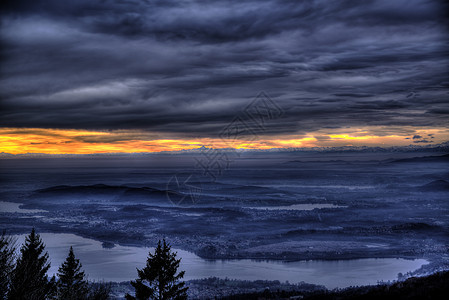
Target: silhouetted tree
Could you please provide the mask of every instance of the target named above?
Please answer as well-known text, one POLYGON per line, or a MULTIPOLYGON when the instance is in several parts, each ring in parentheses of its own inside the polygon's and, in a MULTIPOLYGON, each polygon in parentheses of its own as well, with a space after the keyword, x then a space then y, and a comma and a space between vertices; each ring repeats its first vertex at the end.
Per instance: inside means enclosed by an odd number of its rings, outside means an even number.
POLYGON ((16 265, 12 273, 10 289, 8 296, 9 299, 19 300, 26 299, 34 299, 36 300, 45 299, 53 294, 54 290, 55 282, 54 276, 51 280, 48 279, 47 272, 50 267, 48 260, 49 257, 47 252, 44 253, 45 247, 39 235, 35 233, 34 227, 31 232, 26 238, 25 243, 22 245, 19 258, 17 260, 16 265))
POLYGON ((65 299, 69 300, 74 299, 86 299, 88 294, 88 284, 85 278, 85 273, 81 269, 82 266, 79 260, 80 259, 76 259, 72 247, 70 247, 69 253, 66 259, 58 269, 58 274, 59 280, 57 283, 57 299, 65 299))
POLYGON ((10 285, 11 277, 14 265, 15 241, 11 237, 7 236, 5 232, 3 232, 0 237, 0 299, 2 300, 7 299, 7 295, 10 285))
POLYGON ((187 292, 188 287, 184 287, 185 283, 178 280, 184 277, 185 271, 177 272, 181 259, 176 259, 176 253, 172 253, 169 244, 168 246, 164 239, 163 242, 159 241, 154 254, 150 252, 146 263, 146 267, 141 270, 137 269, 139 278, 135 281, 131 281, 131 285, 135 288, 135 297, 128 294, 126 295, 126 299, 137 299, 141 300, 152 299, 162 300, 175 299, 187 299, 186 290, 187 292))

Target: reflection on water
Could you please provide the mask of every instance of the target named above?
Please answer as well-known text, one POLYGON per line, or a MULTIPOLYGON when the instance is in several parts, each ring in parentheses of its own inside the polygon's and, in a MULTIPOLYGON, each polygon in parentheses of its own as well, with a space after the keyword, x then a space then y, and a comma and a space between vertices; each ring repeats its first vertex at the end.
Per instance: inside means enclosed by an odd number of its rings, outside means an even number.
MULTIPOLYGON (((283 282, 288 280, 290 283, 305 282, 323 285, 329 288, 374 284, 381 280, 395 280, 399 272, 405 273, 417 269, 428 261, 422 259, 410 260, 389 258, 385 259, 367 259, 324 261, 303 261, 297 262, 259 261, 246 259, 236 260, 205 260, 190 252, 176 249, 178 256, 182 258, 181 269, 186 271, 185 280, 208 277, 212 276, 245 280, 279 280, 283 282)), ((154 251, 154 248, 116 246, 112 248, 103 248, 101 242, 71 234, 59 234, 43 233, 41 236, 49 253, 51 261, 50 274, 55 274, 61 263, 66 259, 70 245, 74 247, 75 255, 81 260, 84 269, 91 280, 119 281, 126 281, 137 278, 136 267, 141 268, 145 265, 149 250, 154 251)), ((25 235, 19 235, 18 244, 23 242, 25 235)))

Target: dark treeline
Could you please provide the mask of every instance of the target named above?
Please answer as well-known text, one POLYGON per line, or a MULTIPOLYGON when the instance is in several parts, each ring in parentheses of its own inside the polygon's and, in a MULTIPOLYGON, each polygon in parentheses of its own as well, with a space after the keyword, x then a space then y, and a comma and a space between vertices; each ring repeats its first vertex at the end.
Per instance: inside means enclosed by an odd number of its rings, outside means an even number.
POLYGON ((219 298, 223 300, 245 300, 284 299, 322 300, 380 300, 398 300, 405 299, 409 300, 413 299, 420 300, 440 300, 447 299, 449 292, 449 270, 424 277, 413 277, 406 280, 390 284, 381 284, 374 286, 369 286, 353 287, 331 291, 311 291, 299 293, 296 291, 285 291, 279 290, 275 291, 267 289, 262 292, 240 294, 219 298))
MULTIPOLYGON (((79 259, 75 257, 74 249, 70 247, 67 258, 58 269, 57 276, 50 277, 46 274, 50 268, 49 256, 45 249, 45 245, 40 237, 33 228, 20 249, 20 253, 16 253, 16 244, 14 239, 4 233, 0 236, 0 300, 44 300, 48 299, 55 300, 97 300, 110 299, 111 290, 110 285, 103 283, 96 283, 88 282, 79 259)), ((172 253, 169 245, 164 240, 159 242, 154 254, 150 252, 145 268, 137 270, 139 278, 130 283, 135 289, 135 296, 127 294, 125 299, 156 299, 160 300, 177 299, 187 299, 185 283, 180 281, 184 275, 184 271, 177 272, 181 260, 176 258, 176 253, 172 253)))

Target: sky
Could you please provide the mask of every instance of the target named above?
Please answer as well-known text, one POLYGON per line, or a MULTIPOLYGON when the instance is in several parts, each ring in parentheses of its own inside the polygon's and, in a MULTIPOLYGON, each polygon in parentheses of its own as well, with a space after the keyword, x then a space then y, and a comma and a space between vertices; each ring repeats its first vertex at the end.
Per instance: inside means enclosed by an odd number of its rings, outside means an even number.
POLYGON ((0 153, 73 153, 146 152, 195 149, 200 147, 262 149, 293 147, 380 146, 430 145, 449 141, 449 38, 449 20, 444 13, 449 7, 442 1, 407 0, 349 1, 246 1, 222 0, 218 1, 70 0, 7 0, 2 2, 0 17, 0 153), (222 133, 234 128, 236 121, 242 121, 250 130, 237 130, 231 139, 222 133), (258 99, 276 109, 273 113, 256 105, 258 99), (255 130, 251 121, 264 123, 255 130))

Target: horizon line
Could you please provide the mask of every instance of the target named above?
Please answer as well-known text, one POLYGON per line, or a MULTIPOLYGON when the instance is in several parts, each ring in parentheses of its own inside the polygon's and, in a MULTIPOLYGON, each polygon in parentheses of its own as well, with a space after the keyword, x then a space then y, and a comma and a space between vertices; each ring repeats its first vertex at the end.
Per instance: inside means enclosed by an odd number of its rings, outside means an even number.
POLYGON ((16 153, 0 152, 0 157, 5 156, 13 157, 34 156, 38 155, 41 156, 91 156, 114 155, 126 155, 130 156, 135 155, 174 154, 179 154, 200 153, 204 150, 212 150, 230 152, 234 151, 245 152, 269 152, 273 153, 278 152, 305 152, 309 151, 314 152, 350 151, 376 150, 378 151, 399 150, 410 151, 433 150, 442 147, 441 151, 449 151, 449 140, 438 144, 416 145, 413 144, 396 146, 368 146, 364 145, 358 146, 351 145, 345 146, 324 146, 302 147, 282 147, 263 149, 256 149, 252 148, 248 149, 244 148, 233 148, 229 147, 225 148, 218 148, 202 146, 194 149, 168 150, 140 152, 110 152, 88 153, 48 153, 38 152, 16 153))

